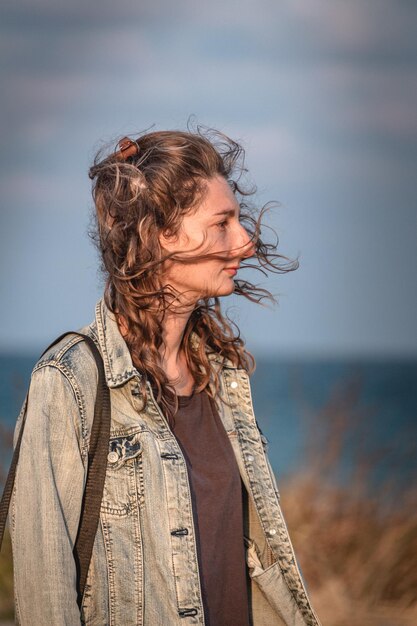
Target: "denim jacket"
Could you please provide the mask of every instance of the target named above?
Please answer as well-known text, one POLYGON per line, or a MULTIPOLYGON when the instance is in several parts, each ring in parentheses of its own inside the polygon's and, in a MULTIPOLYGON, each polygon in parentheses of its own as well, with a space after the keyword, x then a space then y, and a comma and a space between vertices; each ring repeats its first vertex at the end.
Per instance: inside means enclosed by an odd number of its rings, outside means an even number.
MULTIPOLYGON (((183 454, 148 385, 148 401, 145 407, 140 389, 140 374, 135 368, 114 316, 101 299, 97 305, 94 323, 80 330, 95 339, 103 357, 107 383, 111 392, 112 417, 106 476, 99 523, 80 615, 76 594, 76 572, 73 554, 86 475, 87 455, 97 384, 97 368, 88 346, 77 335, 69 335, 47 352, 36 365, 32 373, 28 410, 11 506, 11 530, 14 560, 16 622, 24 626, 42 625, 49 626, 171 626, 204 625, 204 619, 189 480, 183 454)), ((216 401, 220 416, 232 446, 247 494, 244 505, 244 522, 250 613, 253 626, 302 625, 316 626, 320 623, 311 606, 298 568, 281 509, 277 485, 267 454, 267 439, 260 433, 253 411, 249 379, 246 372, 211 354, 212 361, 220 376, 220 394, 227 402, 216 401)), ((22 411, 15 429, 16 442, 22 420, 22 411)))

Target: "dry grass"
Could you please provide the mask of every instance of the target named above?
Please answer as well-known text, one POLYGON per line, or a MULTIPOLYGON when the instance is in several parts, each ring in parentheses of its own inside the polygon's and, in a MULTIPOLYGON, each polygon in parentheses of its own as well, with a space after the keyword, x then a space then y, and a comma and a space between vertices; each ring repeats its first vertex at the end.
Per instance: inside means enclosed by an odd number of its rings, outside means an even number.
POLYGON ((312 601, 323 623, 329 626, 371 625, 375 626, 417 624, 417 502, 414 498, 387 512, 381 513, 378 500, 357 499, 348 489, 325 487, 313 476, 295 476, 283 489, 282 498, 285 514, 304 577, 309 585, 312 601))
POLYGON ((336 389, 318 414, 308 416, 309 442, 305 456, 305 467, 281 486, 283 507, 303 576, 308 583, 313 605, 325 626, 415 626, 417 621, 417 481, 407 482, 399 469, 407 456, 414 460, 410 467, 415 469, 416 451, 415 439, 385 445, 384 450, 376 450, 371 459, 369 443, 365 438, 368 412, 358 408, 360 393, 360 379, 352 378, 336 389), (346 467, 341 469, 341 459, 345 458, 349 449, 349 472, 346 467))
POLYGON ((10 620, 14 618, 13 595, 13 580, 12 557, 10 537, 7 528, 6 531, 0 557, 0 620, 10 620))

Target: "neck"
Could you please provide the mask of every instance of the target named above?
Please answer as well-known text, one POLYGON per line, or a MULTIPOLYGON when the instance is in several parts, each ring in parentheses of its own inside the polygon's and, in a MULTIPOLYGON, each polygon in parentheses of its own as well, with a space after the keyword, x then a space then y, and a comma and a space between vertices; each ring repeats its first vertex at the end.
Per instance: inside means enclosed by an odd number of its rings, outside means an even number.
MULTIPOLYGON (((176 306, 166 310, 162 322, 162 337, 163 341, 159 350, 161 359, 161 366, 179 393, 188 394, 192 391, 194 382, 190 373, 186 362, 185 355, 181 348, 185 329, 189 319, 196 305, 196 301, 186 303, 183 301, 180 306, 176 306)), ((124 319, 119 314, 118 319, 119 329, 124 337, 127 333, 127 325, 124 319)))
POLYGON ((181 347, 186 326, 193 309, 179 312, 166 312, 163 322, 163 342, 160 350, 162 367, 175 389, 177 394, 186 395, 191 394, 194 388, 195 381, 189 369, 184 352, 181 347))
POLYGON ((179 312, 173 311, 166 311, 162 324, 163 328, 163 342, 160 351, 162 360, 164 364, 174 364, 178 362, 182 342, 185 329, 192 312, 193 308, 179 312))

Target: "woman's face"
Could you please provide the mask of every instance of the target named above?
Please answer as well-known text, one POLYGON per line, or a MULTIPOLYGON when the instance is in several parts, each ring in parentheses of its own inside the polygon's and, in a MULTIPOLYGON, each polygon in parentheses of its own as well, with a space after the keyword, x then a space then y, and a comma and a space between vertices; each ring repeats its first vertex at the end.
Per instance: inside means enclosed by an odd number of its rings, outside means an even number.
POLYGON ((221 176, 216 176, 207 183, 207 192, 203 200, 193 212, 184 216, 179 233, 171 238, 160 234, 160 243, 166 252, 180 252, 182 258, 187 256, 196 258, 191 264, 169 259, 165 263, 162 278, 163 285, 170 285, 182 294, 185 301, 194 303, 202 297, 226 296, 234 291, 234 279, 241 260, 254 255, 254 247, 246 231, 239 221, 239 205, 227 181, 221 176), (222 258, 199 259, 198 257, 208 253, 221 254, 222 258))

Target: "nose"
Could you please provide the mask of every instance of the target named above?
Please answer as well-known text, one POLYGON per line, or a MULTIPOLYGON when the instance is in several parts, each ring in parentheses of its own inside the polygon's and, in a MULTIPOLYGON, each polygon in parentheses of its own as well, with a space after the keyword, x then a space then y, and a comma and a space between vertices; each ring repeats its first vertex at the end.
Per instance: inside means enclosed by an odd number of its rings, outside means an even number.
POLYGON ((250 237, 247 231, 242 224, 239 224, 240 234, 239 232, 240 242, 238 246, 238 251, 239 255, 243 258, 249 258, 255 255, 255 245, 253 241, 250 237))

